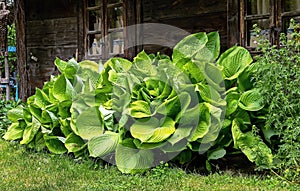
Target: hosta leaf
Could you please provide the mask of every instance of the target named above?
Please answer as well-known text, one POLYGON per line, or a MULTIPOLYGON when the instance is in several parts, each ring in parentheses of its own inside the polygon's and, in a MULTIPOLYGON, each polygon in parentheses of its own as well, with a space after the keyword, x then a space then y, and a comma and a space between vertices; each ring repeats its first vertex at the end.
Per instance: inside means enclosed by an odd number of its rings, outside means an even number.
POLYGON ((79 66, 75 59, 71 58, 73 59, 70 59, 67 63, 67 65, 64 71, 63 70, 63 74, 67 77, 66 78, 70 79, 74 79, 76 75, 79 68, 79 66))
POLYGON ((7 131, 3 137, 3 139, 8 140, 16 140, 22 138, 24 130, 24 128, 20 127, 19 123, 17 122, 13 123, 9 126, 9 127, 7 131))
POLYGON ((52 123, 53 127, 55 127, 59 124, 59 120, 58 119, 53 112, 47 110, 43 110, 42 113, 42 123, 52 123))
POLYGON ((50 136, 46 134, 44 136, 45 143, 50 152, 51 152, 55 154, 62 154, 66 152, 67 152, 67 150, 64 145, 65 141, 65 138, 57 136, 50 136))
POLYGON ((235 112, 237 110, 240 96, 241 95, 237 92, 233 92, 229 93, 226 97, 226 103, 227 101, 226 110, 226 116, 228 116, 235 112))
POLYGON ((223 53, 220 57, 217 62, 217 64, 223 66, 223 70, 222 71, 224 75, 226 80, 232 80, 237 78, 252 61, 252 59, 251 55, 248 50, 242 47, 236 46, 234 46, 223 53))
POLYGON ((34 98, 35 98, 33 104, 34 104, 38 107, 40 108, 44 108, 51 103, 50 102, 50 101, 48 97, 41 89, 37 88, 36 87, 36 92, 34 98))
POLYGON ((202 72, 204 73, 206 82, 208 83, 208 85, 219 91, 222 91, 226 88, 222 87, 222 83, 224 80, 223 78, 221 69, 215 64, 213 63, 204 63, 203 66, 202 72))
POLYGON ((205 63, 198 62, 192 61, 188 61, 183 67, 184 72, 185 72, 194 83, 204 82, 205 80, 205 74, 203 72, 204 65, 205 63))
POLYGON ((198 92, 203 100, 213 105, 218 106, 224 106, 226 105, 226 101, 223 99, 221 97, 220 93, 213 88, 211 86, 200 83, 199 82, 196 86, 195 90, 198 92))
POLYGON ((207 37, 206 33, 203 32, 199 33, 191 34, 183 39, 175 46, 173 50, 172 59, 175 64, 181 60, 184 59, 191 59, 198 53, 203 49, 208 41, 208 37, 207 37))
POLYGON ((219 108, 212 105, 208 103, 204 102, 204 103, 199 106, 201 106, 200 111, 201 112, 203 111, 207 113, 206 111, 208 108, 209 114, 209 123, 207 123, 207 116, 204 115, 206 114, 200 114, 200 120, 199 124, 203 124, 201 122, 205 123, 204 124, 203 128, 201 125, 200 127, 205 129, 207 124, 209 124, 209 129, 208 131, 201 140, 201 143, 204 144, 209 144, 215 141, 217 138, 219 134, 222 127, 222 109, 219 108))
POLYGON ((59 121, 60 125, 60 129, 64 136, 66 137, 72 133, 73 132, 76 134, 78 132, 76 132, 72 131, 71 127, 70 126, 70 119, 61 119, 61 117, 59 121))
POLYGON ((76 126, 78 131, 78 135, 82 138, 88 140, 92 139, 93 137, 97 137, 103 134, 104 131, 104 127, 100 116, 100 113, 97 107, 90 107, 79 115, 76 120, 76 126))
POLYGON ((96 62, 89 60, 83 60, 85 61, 81 61, 79 64, 80 67, 84 69, 89 69, 98 73, 99 71, 99 66, 96 62))
POLYGON ((85 148, 86 144, 82 138, 73 133, 71 133, 66 137, 65 144, 64 142, 66 149, 67 147, 68 152, 74 152, 74 153, 79 151, 85 148))
POLYGON ((122 73, 126 72, 130 70, 132 66, 132 64, 129 60, 121 58, 112 58, 106 62, 105 65, 107 68, 108 66, 117 73, 122 73))
POLYGON ((54 62, 54 63, 60 72, 63 73, 65 69, 66 68, 68 63, 67 62, 62 60, 58 58, 56 58, 54 62))
POLYGON ((114 115, 115 111, 113 110, 108 110, 106 109, 101 105, 99 108, 100 113, 103 120, 104 125, 107 130, 115 132, 116 131, 114 121, 114 115))
POLYGON ((119 140, 119 134, 117 133, 107 131, 105 134, 103 134, 97 137, 95 137, 88 142, 88 147, 90 155, 90 156, 95 157, 103 157, 112 152, 114 152, 118 144, 119 140))
POLYGON ((257 166, 269 167, 272 165, 273 161, 273 157, 271 149, 256 135, 255 135, 251 132, 242 133, 241 129, 243 125, 238 119, 234 119, 232 125, 232 134, 234 142, 235 147, 241 149, 241 150, 247 157, 251 162, 255 162, 257 166))
POLYGON ((247 91, 242 94, 239 100, 238 106, 243 109, 249 111, 257 111, 263 108, 264 107, 263 102, 263 98, 259 91, 260 90, 254 89, 247 91))
POLYGON ((216 160, 224 157, 226 153, 226 150, 222 148, 217 148, 219 149, 216 149, 212 151, 211 150, 208 154, 208 156, 207 160, 216 160))
POLYGON ((7 117, 10 121, 14 122, 18 122, 17 121, 24 118, 23 110, 24 109, 20 106, 17 107, 12 109, 7 112, 7 117))
POLYGON ((33 116, 40 122, 42 121, 42 112, 41 108, 37 108, 37 107, 33 105, 29 105, 29 111, 32 115, 33 116))
MULTIPOLYGON (((209 107, 205 104, 200 104, 198 105, 190 111, 190 113, 199 112, 199 118, 197 119, 193 119, 197 121, 196 128, 195 126, 194 131, 193 133, 190 141, 195 141, 200 138, 203 138, 208 132, 209 128, 211 124, 211 119, 210 121, 211 116, 209 107)), ((192 118, 191 120, 193 120, 192 118)))
POLYGON ((211 62, 215 61, 218 57, 220 52, 220 40, 219 33, 217 32, 210 32, 212 33, 208 33, 207 36, 208 40, 204 47, 196 54, 194 59, 197 60, 205 61, 207 62, 211 62))
POLYGON ((253 78, 253 74, 256 70, 258 66, 259 65, 254 63, 246 67, 244 71, 238 76, 238 85, 239 91, 244 91, 242 92, 249 90, 253 88, 253 82, 254 84, 253 78))
POLYGON ((153 166, 154 158, 153 152, 151 150, 147 150, 137 149, 122 145, 123 144, 118 144, 117 148, 116 149, 116 163, 119 170, 123 173, 131 173, 140 172, 145 170, 148 169, 153 166))
POLYGON ((151 112, 149 103, 146 102, 141 100, 137 100, 139 101, 132 102, 129 106, 129 112, 132 117, 137 118, 141 118, 150 117, 152 115, 151 112))
POLYGON ((135 57, 133 62, 136 70, 139 74, 139 76, 155 76, 157 74, 157 70, 153 64, 152 63, 152 59, 147 55, 145 51, 142 51, 135 57))
POLYGON ((68 100, 72 100, 72 98, 75 94, 75 92, 71 83, 64 75, 60 75, 56 81, 55 81, 53 89, 53 96, 60 102, 62 102, 68 100))
POLYGON ((67 118, 71 115, 70 110, 70 108, 72 104, 72 100, 66 100, 62 102, 61 101, 58 105, 57 103, 58 107, 58 116, 59 116, 65 119, 66 118, 67 118))
POLYGON ((31 142, 33 140, 35 135, 36 135, 39 130, 41 126, 40 122, 34 117, 32 117, 32 123, 28 124, 25 129, 23 133, 23 138, 20 143, 21 144, 27 144, 31 142))
POLYGON ((175 132, 175 122, 170 118, 163 119, 160 121, 153 117, 146 121, 137 121, 132 125, 130 129, 131 135, 135 138, 139 139, 142 143, 158 143, 163 141, 166 139, 175 132))

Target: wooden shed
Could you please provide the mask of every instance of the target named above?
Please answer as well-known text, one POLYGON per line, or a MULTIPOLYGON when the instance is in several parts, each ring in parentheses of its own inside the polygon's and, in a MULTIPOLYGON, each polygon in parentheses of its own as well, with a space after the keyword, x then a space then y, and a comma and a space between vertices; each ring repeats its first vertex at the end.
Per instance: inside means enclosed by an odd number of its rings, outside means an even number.
POLYGON ((255 46, 255 36, 251 30, 254 23, 258 24, 263 30, 265 38, 269 38, 274 43, 278 42, 279 32, 288 32, 290 17, 300 22, 300 0, 172 0, 53 0, 49 1, 33 0, 15 0, 15 5, 17 37, 18 72, 20 79, 20 98, 25 99, 34 92, 35 87, 40 87, 51 77, 49 76, 58 73, 53 63, 55 58, 68 59, 74 57, 79 60, 88 59, 104 61, 113 56, 121 56, 131 59, 135 54, 143 49, 148 53, 160 51, 167 54, 171 52, 173 41, 180 39, 189 33, 219 31, 223 50, 235 44, 241 45, 253 50, 255 46), (160 43, 159 39, 166 41, 160 43), (168 41, 172 43, 163 44, 168 41))

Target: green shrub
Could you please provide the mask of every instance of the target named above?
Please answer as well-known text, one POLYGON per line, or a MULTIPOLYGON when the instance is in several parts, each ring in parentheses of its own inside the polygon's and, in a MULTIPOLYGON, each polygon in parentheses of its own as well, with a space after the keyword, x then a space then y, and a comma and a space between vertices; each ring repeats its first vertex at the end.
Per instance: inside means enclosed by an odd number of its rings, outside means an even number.
POLYGON ((300 38, 300 34, 295 26, 295 31, 291 39, 287 39, 286 34, 281 34, 280 41, 280 47, 270 45, 268 41, 266 41, 260 44, 259 49, 263 52, 256 59, 259 66, 254 74, 255 82, 256 80, 255 87, 258 87, 263 96, 264 102, 268 107, 268 111, 266 117, 266 130, 270 131, 270 135, 276 135, 273 139, 273 146, 279 160, 277 166, 281 171, 284 176, 292 180, 300 180, 300 107, 300 38))
POLYGON ((235 46, 220 54, 220 38, 217 32, 206 33, 202 32, 187 36, 174 47, 172 58, 158 54, 148 54, 142 51, 131 61, 121 58, 112 58, 105 63, 103 72, 99 73, 97 64, 90 61, 85 61, 78 63, 73 59, 67 62, 56 58, 55 63, 62 75, 51 77, 50 81, 45 83, 43 89, 36 89, 36 94, 27 99, 27 105, 8 111, 8 118, 13 122, 4 136, 5 140, 20 140, 20 144, 25 144, 38 150, 46 148, 51 152, 57 154, 72 153, 76 156, 80 156, 88 151, 90 156, 97 157, 117 165, 118 169, 125 173, 132 173, 144 170, 172 159, 178 154, 176 160, 183 164, 192 161, 192 154, 205 154, 207 161, 202 165, 211 170, 211 161, 219 159, 230 153, 237 152, 245 154, 250 161, 255 163, 258 167, 267 168, 271 167, 273 162, 273 155, 264 137, 257 133, 264 125, 264 107, 260 92, 253 87, 253 83, 250 78, 256 67, 252 64, 252 58, 249 52, 243 47, 235 46))

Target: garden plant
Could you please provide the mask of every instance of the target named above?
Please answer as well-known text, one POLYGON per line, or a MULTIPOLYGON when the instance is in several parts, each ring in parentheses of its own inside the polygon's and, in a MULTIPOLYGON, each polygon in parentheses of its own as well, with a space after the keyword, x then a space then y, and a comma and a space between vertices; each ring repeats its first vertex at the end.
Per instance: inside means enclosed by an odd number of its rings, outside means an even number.
MULTIPOLYGON (((242 153, 260 169, 270 169, 275 168, 279 160, 285 160, 273 154, 283 155, 282 144, 287 146, 288 140, 300 140, 295 132, 296 138, 288 137, 278 126, 269 125, 270 103, 266 102, 266 89, 262 90, 266 83, 258 80, 256 71, 262 71, 261 64, 263 58, 254 63, 250 54, 244 47, 234 46, 220 55, 220 38, 217 32, 206 33, 202 32, 187 36, 175 46, 171 57, 159 54, 148 54, 142 50, 132 61, 121 58, 113 58, 104 63, 104 70, 99 73, 97 63, 88 60, 78 63, 73 59, 66 61, 56 58, 55 63, 61 74, 51 77, 50 81, 45 83, 42 89, 36 89, 36 93, 28 99, 26 104, 9 111, 6 116, 13 122, 3 137, 7 140, 20 140, 21 143, 37 150, 47 149, 54 154, 73 153, 76 158, 85 155, 99 158, 113 164, 123 173, 133 173, 140 172, 168 161, 173 160, 182 164, 190 162, 195 154, 204 155, 206 159, 205 167, 211 170, 211 161, 219 159, 231 153, 242 153), (282 138, 283 142, 278 142, 282 138)), ((299 76, 294 76, 296 85, 299 81, 299 76)), ((295 159, 294 167, 299 168, 295 159)), ((296 98, 293 103, 297 105, 296 98)), ((289 110, 294 111, 294 107, 289 110)))

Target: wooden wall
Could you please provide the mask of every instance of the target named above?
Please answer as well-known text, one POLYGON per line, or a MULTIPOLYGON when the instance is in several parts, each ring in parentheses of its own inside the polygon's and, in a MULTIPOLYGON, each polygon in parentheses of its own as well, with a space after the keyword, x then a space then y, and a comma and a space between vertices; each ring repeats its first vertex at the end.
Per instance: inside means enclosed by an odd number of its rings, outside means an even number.
MULTIPOLYGON (((227 47, 227 0, 161 0, 142 0, 143 14, 143 22, 148 23, 162 23, 178 27, 185 30, 190 33, 203 32, 219 31, 221 38, 221 45, 223 49, 227 47)), ((151 52, 161 51, 165 51, 169 52, 171 50, 158 46, 149 45, 144 47, 146 51, 151 52)), ((144 29, 144 40, 149 41, 148 39, 154 37, 144 29)), ((168 34, 166 32, 164 37, 168 38, 168 34)), ((185 36, 184 31, 181 36, 185 36)), ((178 36, 180 40, 181 39, 180 35, 178 36)), ((172 36, 169 36, 170 39, 172 36)))
POLYGON ((53 63, 56 57, 63 59, 68 59, 73 58, 78 47, 78 0, 53 0, 49 1, 31 0, 25 1, 26 25, 25 35, 26 41, 26 56, 27 62, 26 68, 28 73, 29 79, 28 87, 30 95, 34 93, 35 87, 42 87, 44 82, 49 80, 49 76, 57 73, 55 66, 53 63))
MULTIPOLYGON (((19 68, 18 70, 22 80, 28 79, 28 83, 24 82, 20 88, 24 94, 23 99, 34 93, 35 87, 42 87, 44 82, 48 80, 51 74, 58 74, 53 63, 56 57, 67 60, 75 56, 76 49, 78 49, 79 59, 84 58, 85 51, 84 44, 84 14, 83 7, 85 0, 51 0, 47 1, 33 0, 15 0, 23 3, 20 7, 24 7, 24 14, 21 9, 17 13, 21 19, 18 26, 20 31, 19 38, 26 44, 23 49, 20 42, 17 46, 21 58, 17 58, 23 63, 18 63, 19 68), (25 58, 27 67, 23 67, 24 63, 25 58), (25 21, 25 30, 23 25, 25 21), (25 35, 23 40, 23 33, 25 35)), ((154 28, 150 25, 144 27, 141 32, 143 38, 139 38, 144 44, 143 48, 148 52, 158 52, 170 54, 174 45, 185 36, 191 33, 203 32, 219 31, 221 38, 221 43, 223 50, 227 48, 230 40, 232 44, 235 39, 228 38, 227 26, 228 2, 235 2, 238 0, 144 0, 125 0, 127 6, 130 1, 132 6, 140 11, 133 14, 135 18, 133 21, 139 23, 156 23, 165 24, 170 27, 154 28), (133 1, 135 5, 132 5, 133 1)), ((126 24, 135 24, 130 22, 126 24)))

